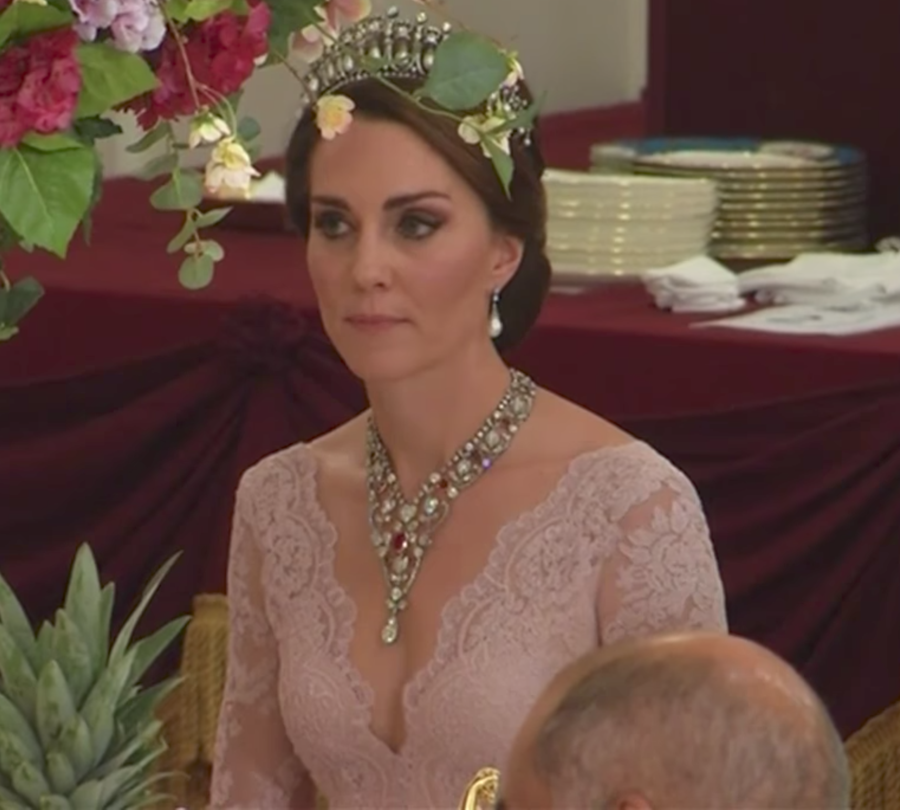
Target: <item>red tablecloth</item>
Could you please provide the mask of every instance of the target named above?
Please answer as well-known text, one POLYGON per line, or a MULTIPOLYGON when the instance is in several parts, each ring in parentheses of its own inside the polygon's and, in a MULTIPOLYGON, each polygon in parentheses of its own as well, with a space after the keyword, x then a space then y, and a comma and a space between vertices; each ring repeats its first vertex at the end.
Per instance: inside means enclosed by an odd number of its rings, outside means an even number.
MULTIPOLYGON (((117 578, 127 603, 151 570, 177 549, 185 553, 149 617, 155 623, 187 609, 193 592, 222 589, 233 491, 239 472, 268 452, 327 429, 362 407, 360 391, 320 336, 299 245, 292 237, 221 231, 228 255, 212 288, 196 294, 179 289, 165 244, 178 222, 149 212, 144 188, 119 184, 100 213, 91 250, 75 245, 65 266, 43 256, 15 256, 13 271, 36 271, 50 291, 17 338, 0 350, 0 565, 38 616, 55 607, 73 547, 85 539, 96 547, 106 576, 117 578)), ((705 502, 726 584, 733 630, 765 642, 797 664, 820 690, 846 733, 900 696, 900 387, 900 331, 862 337, 797 339, 690 328, 691 318, 658 313, 639 288, 611 287, 583 297, 550 296, 541 322, 514 360, 540 382, 621 424, 668 455, 694 479, 705 502)))

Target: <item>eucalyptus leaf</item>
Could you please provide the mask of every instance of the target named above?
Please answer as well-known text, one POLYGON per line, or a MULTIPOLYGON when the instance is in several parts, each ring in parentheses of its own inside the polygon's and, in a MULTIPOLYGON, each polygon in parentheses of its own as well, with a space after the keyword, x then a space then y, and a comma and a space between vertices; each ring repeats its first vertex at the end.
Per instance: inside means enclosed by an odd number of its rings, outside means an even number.
POLYGON ((433 65, 420 93, 446 109, 453 111, 466 111, 476 109, 498 90, 509 73, 509 66, 506 56, 487 38, 472 32, 461 31, 450 35, 435 48, 433 65))
POLYGON ((207 287, 212 281, 214 274, 214 260, 206 254, 192 255, 186 257, 179 270, 179 281, 186 289, 197 290, 207 287))
POLYGON ((147 150, 159 142, 166 138, 170 131, 170 127, 168 123, 164 122, 160 122, 157 126, 145 133, 137 142, 126 147, 127 152, 133 154, 138 154, 147 150))
POLYGON ((144 180, 151 180, 164 175, 170 174, 178 168, 178 158, 176 154, 168 152, 154 159, 149 162, 137 172, 137 176, 144 180))
POLYGON ((202 240, 200 244, 199 253, 202 255, 210 257, 214 262, 221 261, 224 257, 225 253, 220 243, 214 240, 202 240))
POLYGON ((245 142, 254 141, 261 133, 261 127, 257 120, 249 116, 245 116, 239 121, 237 129, 237 133, 241 140, 245 142))
POLYGON ((170 241, 167 246, 167 253, 174 253, 182 249, 194 235, 197 229, 194 219, 189 215, 186 215, 184 223, 179 231, 170 241))
POLYGON ((498 145, 496 141, 489 136, 482 138, 481 143, 488 152, 495 171, 507 196, 510 196, 510 186, 514 172, 514 163, 512 157, 498 145))
POLYGON ((24 2, 12 2, 0 16, 0 47, 14 36, 27 36, 41 31, 72 26, 74 18, 72 13, 47 5, 43 6, 36 3, 24 2))
POLYGON ((165 184, 152 193, 150 199, 151 205, 158 210, 189 210, 194 208, 202 202, 203 196, 203 181, 197 172, 176 170, 165 184))
POLYGON ((4 326, 13 326, 19 323, 30 310, 34 308, 44 294, 44 288, 34 277, 26 277, 16 281, 8 291, 1 291, 5 299, 5 305, 2 309, 2 316, 0 322, 4 326))
POLYGON ((21 144, 17 149, 0 150, 0 187, 5 191, 0 197, 0 214, 22 239, 64 258, 73 234, 88 210, 93 193, 97 162, 93 149, 83 145, 62 151, 42 152, 21 144))
POLYGON ((200 214, 196 219, 195 225, 199 229, 214 226, 223 220, 233 210, 232 207, 225 207, 206 211, 200 214))
POLYGON ((104 43, 81 44, 76 51, 82 74, 83 85, 76 110, 76 118, 84 118, 99 115, 118 105, 127 102, 157 87, 157 80, 148 63, 140 55, 123 52, 104 43))

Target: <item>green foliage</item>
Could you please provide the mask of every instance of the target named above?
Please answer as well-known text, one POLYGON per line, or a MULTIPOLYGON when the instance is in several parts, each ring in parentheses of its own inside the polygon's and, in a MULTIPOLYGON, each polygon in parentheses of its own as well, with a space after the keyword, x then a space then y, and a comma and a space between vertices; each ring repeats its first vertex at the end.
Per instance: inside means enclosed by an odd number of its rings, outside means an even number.
POLYGON ((190 22, 200 22, 224 12, 230 12, 243 15, 248 14, 249 8, 246 0, 168 0, 166 7, 167 12, 174 21, 179 23, 190 22))
POLYGON ((178 210, 189 210, 195 208, 203 201, 203 179, 197 172, 176 169, 166 183, 155 191, 150 198, 151 205, 156 209, 165 211, 178 210))
POLYGON ((0 47, 13 38, 22 37, 47 30, 70 26, 74 20, 74 16, 70 10, 64 10, 51 5, 43 6, 27 2, 12 2, 0 16, 0 47))
POLYGON ((186 289, 197 290, 207 287, 213 281, 215 261, 212 256, 206 253, 188 254, 181 265, 179 271, 179 281, 186 289))
POLYGON ((489 39, 471 32, 463 31, 452 34, 440 43, 435 51, 433 65, 419 95, 429 98, 447 110, 462 112, 475 109, 484 103, 500 86, 510 71, 508 60, 489 39))
POLYGON ((40 283, 32 277, 26 277, 13 284, 8 288, 0 288, 0 341, 7 339, 18 333, 19 329, 18 325, 24 317, 38 302, 44 294, 44 290, 40 283))
POLYGON ((115 107, 154 89, 157 85, 156 78, 147 62, 139 55, 124 52, 103 43, 81 44, 76 51, 82 73, 83 83, 76 111, 76 118, 92 117, 104 114, 115 107))
POLYGON ((174 641, 186 625, 186 618, 176 619, 148 637, 131 644, 132 635, 139 619, 177 557, 169 560, 150 582, 139 604, 110 649, 110 620, 114 590, 111 583, 102 588, 95 560, 88 546, 81 546, 76 556, 62 609, 56 612, 55 623, 45 622, 36 638, 25 613, 9 585, 0 575, 0 808, 7 810, 134 810, 158 800, 153 787, 163 775, 152 773, 153 764, 165 747, 160 738, 162 724, 154 717, 159 704, 178 682, 174 678, 145 690, 138 683, 154 660, 174 641))
POLYGON ((31 143, 41 145, 41 149, 24 143, 17 148, 0 150, 0 186, 4 191, 0 198, 0 214, 15 233, 22 238, 63 258, 73 234, 88 210, 93 194, 97 160, 93 149, 71 138, 65 146, 61 136, 48 136, 44 139, 32 138, 31 143))
POLYGON ((277 59, 287 56, 289 39, 296 32, 308 26, 320 24, 322 19, 317 9, 325 4, 326 0, 265 0, 271 12, 271 21, 268 34, 270 50, 277 59))

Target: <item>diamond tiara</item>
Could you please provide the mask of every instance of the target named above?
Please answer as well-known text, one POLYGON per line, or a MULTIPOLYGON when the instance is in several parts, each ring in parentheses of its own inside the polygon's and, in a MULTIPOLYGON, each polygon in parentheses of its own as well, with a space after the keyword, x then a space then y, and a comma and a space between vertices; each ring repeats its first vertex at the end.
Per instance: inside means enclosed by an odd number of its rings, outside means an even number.
MULTIPOLYGON (((413 21, 400 18, 398 8, 391 7, 386 14, 367 17, 344 29, 327 45, 324 53, 312 63, 303 78, 304 94, 309 106, 314 106, 318 99, 369 77, 374 73, 387 79, 426 79, 434 62, 436 48, 454 31, 450 22, 437 26, 428 22, 427 14, 419 13, 413 21)), ((492 108, 498 105, 512 116, 526 109, 530 105, 519 82, 502 86, 487 100, 487 106, 492 108)), ((515 129, 512 134, 529 139, 529 128, 515 129)))

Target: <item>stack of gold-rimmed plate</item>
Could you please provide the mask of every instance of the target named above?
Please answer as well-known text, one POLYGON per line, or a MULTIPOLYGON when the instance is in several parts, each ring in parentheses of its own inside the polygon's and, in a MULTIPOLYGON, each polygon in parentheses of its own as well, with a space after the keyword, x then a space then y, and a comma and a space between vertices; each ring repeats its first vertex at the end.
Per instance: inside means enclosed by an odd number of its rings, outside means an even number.
POLYGON ((548 208, 548 256, 553 267, 555 287, 584 287, 610 280, 635 278, 644 270, 671 264, 706 253, 716 214, 716 184, 706 179, 617 176, 548 169, 544 177, 548 208))
POLYGON ((605 174, 624 174, 676 178, 707 178, 716 182, 719 189, 719 210, 709 253, 724 260, 768 260, 789 259, 804 252, 861 250, 867 246, 867 170, 864 155, 855 149, 808 142, 737 139, 680 139, 675 138, 599 144, 592 149, 593 171, 605 174))

